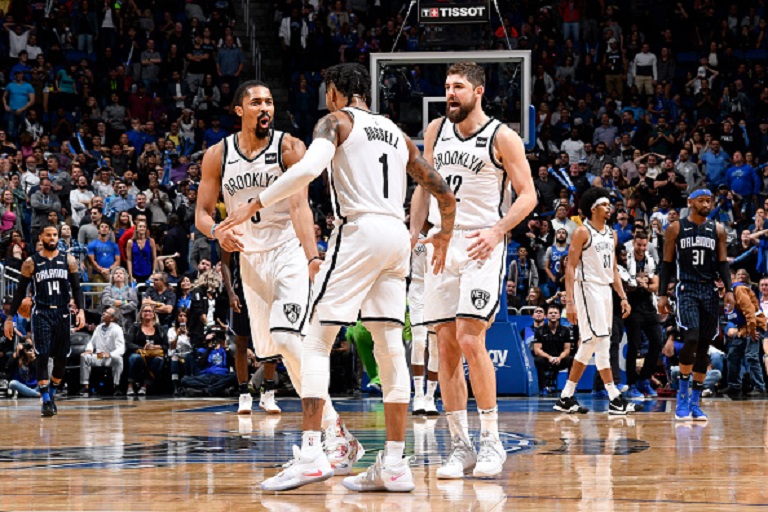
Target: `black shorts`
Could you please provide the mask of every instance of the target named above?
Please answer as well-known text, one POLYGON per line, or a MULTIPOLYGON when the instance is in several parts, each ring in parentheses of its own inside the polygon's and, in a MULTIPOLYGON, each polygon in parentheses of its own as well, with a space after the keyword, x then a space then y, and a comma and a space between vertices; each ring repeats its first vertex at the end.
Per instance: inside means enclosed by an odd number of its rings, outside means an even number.
POLYGON ((698 330, 702 339, 714 339, 718 332, 720 317, 722 313, 717 289, 714 284, 685 282, 677 285, 676 289, 677 307, 676 318, 678 327, 682 330, 698 330))
POLYGON ((40 305, 34 307, 32 312, 31 325, 35 350, 38 355, 47 355, 54 358, 66 358, 70 352, 71 333, 70 312, 68 307, 60 307, 52 308, 40 305))
POLYGON ((242 288, 239 286, 235 286, 234 290, 240 302, 240 313, 238 313, 233 310, 231 312, 230 324, 232 329, 236 336, 247 337, 250 339, 252 336, 248 311, 242 288))

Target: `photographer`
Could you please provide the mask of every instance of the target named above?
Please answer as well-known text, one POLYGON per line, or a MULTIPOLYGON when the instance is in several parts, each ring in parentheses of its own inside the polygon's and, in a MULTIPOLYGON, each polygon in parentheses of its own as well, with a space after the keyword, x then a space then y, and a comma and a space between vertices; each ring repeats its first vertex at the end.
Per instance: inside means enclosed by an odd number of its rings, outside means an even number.
POLYGON ((538 328, 533 341, 532 350, 537 371, 540 391, 544 394, 548 392, 548 388, 554 375, 554 381, 559 371, 570 368, 573 358, 570 354, 571 348, 576 342, 573 330, 561 324, 560 306, 551 303, 547 308, 547 324, 538 328))
POLYGON ((227 389, 237 387, 237 375, 229 369, 233 367, 234 359, 226 347, 226 331, 217 325, 207 329, 205 336, 204 347, 197 349, 197 362, 202 371, 196 376, 186 376, 181 381, 181 385, 185 390, 186 396, 226 396, 227 389))
POLYGON ((9 370, 12 379, 9 384, 9 392, 13 397, 17 394, 23 397, 38 398, 41 396, 37 388, 37 380, 35 376, 35 361, 36 357, 33 344, 30 337, 23 343, 18 343, 14 351, 9 370))

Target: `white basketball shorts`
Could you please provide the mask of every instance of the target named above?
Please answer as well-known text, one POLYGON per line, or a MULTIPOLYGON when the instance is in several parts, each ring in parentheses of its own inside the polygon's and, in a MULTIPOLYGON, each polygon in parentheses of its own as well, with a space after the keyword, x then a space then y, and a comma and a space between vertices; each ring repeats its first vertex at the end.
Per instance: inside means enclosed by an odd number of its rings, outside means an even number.
POLYGON ((313 289, 312 314, 317 315, 322 325, 350 325, 356 323, 359 315, 362 322, 387 321, 404 325, 406 305, 406 277, 409 271, 410 251, 410 236, 404 223, 396 218, 383 215, 363 214, 336 227, 329 241, 326 257, 316 277, 313 289))
POLYGON ((578 319, 579 336, 582 342, 587 342, 596 337, 610 337, 612 328, 613 308, 611 285, 581 281, 575 281, 574 298, 578 319))
POLYGON ((255 351, 258 358, 273 357, 279 355, 271 337, 271 332, 276 331, 292 332, 300 335, 305 324, 310 294, 310 285, 307 261, 298 239, 294 238, 270 251, 254 253, 244 253, 240 254, 241 274, 255 351))
POLYGON ((453 321, 457 318, 472 318, 491 323, 499 307, 499 300, 505 272, 506 256, 506 245, 503 241, 496 246, 487 260, 481 262, 473 260, 468 256, 468 247, 476 240, 466 236, 477 230, 455 230, 448 249, 445 268, 441 274, 434 275, 431 263, 435 248, 431 244, 427 244, 427 270, 425 274, 424 324, 433 325, 453 321))

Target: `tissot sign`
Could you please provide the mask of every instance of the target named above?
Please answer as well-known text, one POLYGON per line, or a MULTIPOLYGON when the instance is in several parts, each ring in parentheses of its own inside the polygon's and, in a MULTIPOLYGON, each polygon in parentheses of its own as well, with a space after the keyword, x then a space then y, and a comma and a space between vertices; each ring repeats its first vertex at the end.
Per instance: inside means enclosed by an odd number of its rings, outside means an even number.
POLYGON ((489 0, 484 0, 439 2, 431 1, 424 1, 419 3, 419 21, 422 23, 459 23, 488 22, 490 17, 489 0))

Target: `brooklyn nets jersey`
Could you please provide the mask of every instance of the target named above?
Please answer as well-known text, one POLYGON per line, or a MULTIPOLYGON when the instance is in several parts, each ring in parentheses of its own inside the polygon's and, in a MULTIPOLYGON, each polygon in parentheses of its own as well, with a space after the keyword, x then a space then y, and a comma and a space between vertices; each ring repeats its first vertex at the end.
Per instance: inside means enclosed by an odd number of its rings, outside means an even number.
MULTIPOLYGON (((238 133, 231 135, 223 140, 222 170, 221 175, 224 201, 228 212, 236 211, 240 203, 245 204, 254 200, 258 194, 278 179, 286 171, 282 159, 282 144, 285 133, 273 130, 267 145, 254 159, 248 159, 240 149, 238 143, 238 133)), ((271 206, 260 210, 250 221, 243 224, 245 231, 243 241, 245 253, 267 251, 283 244, 294 236, 290 215, 290 199, 286 198, 271 206)))
POLYGON ((407 181, 406 170, 409 154, 402 132, 392 121, 383 116, 352 107, 342 109, 353 118, 353 127, 347 139, 337 150, 333 159, 329 173, 334 212, 339 223, 349 216, 363 214, 381 214, 404 220, 404 205, 407 181))
POLYGON ((49 259, 38 253, 33 254, 32 258, 35 264, 35 268, 32 278, 34 289, 34 301, 36 306, 53 306, 64 307, 68 306, 70 298, 69 283, 68 279, 69 275, 69 271, 67 263, 67 254, 60 252, 56 257, 49 259))
POLYGON ((716 224, 714 220, 708 220, 699 226, 686 218, 681 218, 676 242, 676 252, 677 282, 704 282, 708 284, 713 284, 719 274, 717 266, 717 235, 716 224))
MULTIPOLYGON (((454 192, 456 199, 456 208, 455 229, 479 229, 493 226, 503 215, 509 205, 506 200, 510 189, 503 166, 493 155, 494 138, 501 125, 500 121, 491 119, 473 135, 467 138, 461 137, 452 122, 444 118, 438 131, 433 151, 434 167, 454 192)), ((430 201, 429 221, 437 227, 442 223, 436 199, 432 197, 430 201)))
POLYGON ((583 249, 581 259, 577 267, 575 280, 607 285, 612 284, 614 280, 614 271, 615 241, 613 231, 606 223, 603 232, 596 230, 587 219, 584 224, 590 235, 590 240, 583 249))

